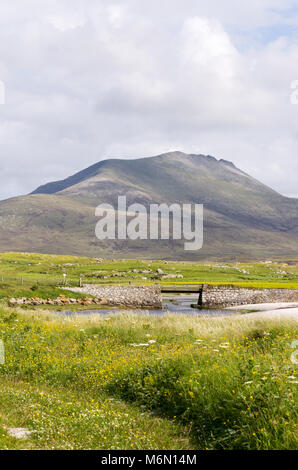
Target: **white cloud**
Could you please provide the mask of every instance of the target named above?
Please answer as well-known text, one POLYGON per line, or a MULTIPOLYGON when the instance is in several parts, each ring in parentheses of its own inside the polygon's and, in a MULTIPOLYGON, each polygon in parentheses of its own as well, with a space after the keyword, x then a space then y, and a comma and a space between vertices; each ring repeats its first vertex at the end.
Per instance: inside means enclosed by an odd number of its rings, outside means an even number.
POLYGON ((182 33, 184 38, 184 53, 187 59, 201 70, 208 69, 222 78, 229 79, 234 76, 234 62, 238 59, 238 54, 236 49, 233 45, 228 35, 224 30, 222 26, 217 20, 198 17, 191 17, 186 20, 184 24, 182 33))
POLYGON ((2 180, 0 198, 28 192, 43 182, 64 177, 107 156, 134 157, 156 154, 178 148, 187 152, 206 153, 233 161, 240 167, 285 194, 296 194, 298 167, 296 155, 298 129, 298 107, 290 104, 291 82, 297 78, 298 43, 285 34, 285 27, 296 14, 288 15, 297 2, 286 0, 252 0, 240 6, 237 0, 187 1, 170 0, 145 2, 133 0, 112 3, 104 0, 44 0, 42 10, 37 0, 12 0, 0 6, 0 77, 6 85, 6 105, 0 107, 1 170, 2 180), (259 31, 282 26, 283 35, 276 34, 268 41, 255 41, 259 31))
POLYGON ((78 27, 83 27, 86 21, 83 19, 69 16, 65 17, 57 16, 50 16, 47 18, 48 22, 58 30, 64 32, 72 29, 76 29, 78 27))

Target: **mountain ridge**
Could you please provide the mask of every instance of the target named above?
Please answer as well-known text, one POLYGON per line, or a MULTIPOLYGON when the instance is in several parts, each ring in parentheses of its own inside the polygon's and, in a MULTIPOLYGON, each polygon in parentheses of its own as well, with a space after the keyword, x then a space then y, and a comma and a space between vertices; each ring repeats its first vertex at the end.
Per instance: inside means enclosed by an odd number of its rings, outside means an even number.
POLYGON ((50 182, 40 186, 29 194, 54 194, 74 185, 96 174, 96 170, 98 170, 112 162, 141 162, 145 160, 160 159, 169 157, 171 158, 177 155, 184 157, 191 156, 189 157, 201 158, 223 164, 227 165, 239 171, 244 175, 249 176, 241 170, 235 166, 233 162, 223 159, 217 159, 211 155, 195 154, 188 154, 178 151, 173 151, 150 157, 143 157, 135 159, 108 158, 95 163, 84 169, 64 179, 50 182))
POLYGON ((177 151, 154 156, 128 160, 109 159, 98 162, 62 180, 41 185, 29 195, 0 202, 0 250, 55 252, 80 255, 93 255, 100 251, 102 256, 129 257, 154 257, 174 259, 230 258, 237 257, 292 256, 298 252, 298 200, 283 196, 236 167, 233 162, 201 154, 187 154, 177 151), (119 195, 126 195, 128 204, 138 202, 148 206, 153 203, 183 203, 204 204, 205 243, 202 250, 191 254, 183 252, 182 243, 172 241, 126 241, 110 240, 100 241, 95 238, 94 230, 96 224, 95 207, 102 202, 117 205, 119 195))

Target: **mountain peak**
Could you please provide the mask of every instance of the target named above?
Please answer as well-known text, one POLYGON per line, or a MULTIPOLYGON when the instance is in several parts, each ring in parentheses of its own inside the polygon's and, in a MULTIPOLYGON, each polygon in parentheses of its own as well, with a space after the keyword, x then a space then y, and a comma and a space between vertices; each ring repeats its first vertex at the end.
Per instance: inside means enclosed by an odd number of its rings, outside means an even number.
POLYGON ((223 159, 220 159, 219 162, 232 167, 235 168, 236 168, 236 167, 233 162, 223 159))
MULTIPOLYGON (((239 184, 252 187, 258 191, 262 190, 266 187, 236 167, 232 162, 223 159, 219 160, 210 155, 196 154, 188 154, 176 149, 153 157, 144 157, 136 159, 108 159, 100 161, 81 171, 65 179, 48 183, 37 188, 32 194, 63 194, 67 191, 68 196, 71 192, 77 194, 88 193, 87 197, 89 198, 92 185, 92 197, 100 197, 103 186, 109 186, 109 191, 115 191, 119 184, 120 180, 129 180, 131 185, 139 186, 142 180, 142 190, 149 184, 150 190, 156 181, 160 180, 162 185, 168 189, 175 199, 172 189, 180 186, 183 180, 182 194, 186 189, 183 175, 189 174, 189 183, 194 177, 200 182, 201 192, 208 193, 213 191, 210 185, 204 190, 207 181, 216 179, 224 181, 228 184, 239 184)), ((267 191, 273 192, 269 187, 267 191)))

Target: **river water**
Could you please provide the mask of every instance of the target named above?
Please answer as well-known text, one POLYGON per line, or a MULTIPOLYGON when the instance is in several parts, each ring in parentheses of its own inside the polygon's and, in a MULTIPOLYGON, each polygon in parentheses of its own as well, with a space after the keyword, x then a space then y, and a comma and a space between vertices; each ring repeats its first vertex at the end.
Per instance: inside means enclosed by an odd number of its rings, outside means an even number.
POLYGON ((120 313, 126 310, 139 314, 162 315, 169 313, 185 314, 195 316, 202 316, 208 315, 212 316, 225 315, 234 315, 240 312, 230 310, 220 309, 200 309, 192 308, 190 304, 197 304, 198 295, 189 294, 177 296, 167 295, 163 295, 162 309, 158 310, 158 309, 151 310, 145 309, 132 309, 134 308, 122 309, 113 307, 107 308, 88 310, 63 311, 58 313, 69 315, 79 314, 82 315, 96 314, 107 315, 120 313))

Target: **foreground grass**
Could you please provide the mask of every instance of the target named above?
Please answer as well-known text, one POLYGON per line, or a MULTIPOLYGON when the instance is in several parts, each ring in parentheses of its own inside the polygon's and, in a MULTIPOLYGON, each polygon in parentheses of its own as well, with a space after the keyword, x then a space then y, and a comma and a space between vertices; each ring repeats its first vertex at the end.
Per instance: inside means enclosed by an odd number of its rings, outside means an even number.
POLYGON ((85 317, 66 317, 44 312, 33 312, 1 308, 0 313, 0 337, 5 344, 6 362, 0 368, 1 395, 0 400, 0 448, 109 449, 297 449, 296 433, 297 415, 297 389, 296 366, 291 361, 291 342, 297 338, 297 323, 290 319, 285 324, 269 319, 250 319, 249 315, 213 319, 176 315, 160 317, 138 316, 128 313, 107 318, 96 315, 85 317), (29 440, 20 442, 8 436, 6 427, 25 427, 35 431, 29 440))
POLYGON ((180 426, 145 412, 141 412, 135 407, 102 394, 93 398, 87 393, 83 391, 79 393, 66 390, 60 387, 52 387, 38 384, 32 385, 24 381, 7 379, 1 379, 1 388, 0 449, 64 449, 68 450, 83 449, 105 450, 126 449, 191 449, 186 431, 180 426), (21 427, 33 431, 29 440, 10 438, 7 432, 7 428, 21 427))

